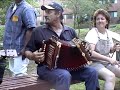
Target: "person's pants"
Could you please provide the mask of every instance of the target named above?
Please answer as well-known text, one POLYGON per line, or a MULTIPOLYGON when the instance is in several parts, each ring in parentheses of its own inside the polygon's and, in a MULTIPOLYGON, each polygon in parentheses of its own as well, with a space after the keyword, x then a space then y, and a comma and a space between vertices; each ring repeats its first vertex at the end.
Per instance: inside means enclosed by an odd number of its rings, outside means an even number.
POLYGON ((6 61, 5 57, 0 57, 0 83, 1 85, 2 81, 5 69, 6 65, 6 61))
POLYGON ((81 81, 85 81, 86 90, 99 90, 98 75, 95 69, 88 67, 81 68, 79 71, 74 71, 70 72, 64 69, 56 69, 50 70, 45 66, 40 66, 42 67, 37 67, 37 74, 38 74, 40 79, 46 80, 50 82, 55 85, 55 90, 69 90, 69 89, 71 82, 72 79, 81 81))
POLYGON ((13 74, 13 76, 20 76, 27 75, 27 67, 29 63, 29 59, 25 58, 26 59, 22 60, 22 56, 17 56, 19 57, 10 58, 9 61, 9 68, 10 70, 13 74))

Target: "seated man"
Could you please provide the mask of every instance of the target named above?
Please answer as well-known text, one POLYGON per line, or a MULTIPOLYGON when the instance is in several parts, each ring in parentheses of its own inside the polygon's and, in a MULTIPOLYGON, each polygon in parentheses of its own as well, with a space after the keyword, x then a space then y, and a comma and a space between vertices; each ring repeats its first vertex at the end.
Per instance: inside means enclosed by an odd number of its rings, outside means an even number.
POLYGON ((62 22, 63 18, 63 10, 62 6, 57 3, 54 2, 48 5, 45 5, 41 6, 41 9, 45 11, 45 14, 46 24, 42 26, 35 28, 34 33, 33 31, 32 36, 27 46, 25 53, 26 57, 30 59, 31 60, 33 60, 38 64, 37 69, 37 73, 41 79, 48 81, 54 85, 56 90, 69 90, 71 82, 71 80, 85 81, 86 90, 99 90, 98 75, 96 71, 92 68, 85 66, 87 67, 83 67, 75 71, 69 71, 65 69, 57 68, 50 70, 48 68, 43 62, 45 57, 44 54, 46 52, 41 51, 37 51, 42 47, 41 45, 43 40, 47 40, 53 36, 53 35, 57 37, 61 40, 67 41, 71 41, 73 38, 77 37, 74 29, 71 28, 64 25, 63 24, 62 22))

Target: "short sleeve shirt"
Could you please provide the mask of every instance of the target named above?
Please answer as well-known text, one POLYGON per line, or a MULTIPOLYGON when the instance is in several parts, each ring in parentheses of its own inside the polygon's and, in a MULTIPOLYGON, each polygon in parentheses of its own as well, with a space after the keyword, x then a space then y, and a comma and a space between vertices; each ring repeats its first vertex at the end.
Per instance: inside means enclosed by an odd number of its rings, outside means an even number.
POLYGON ((103 34, 99 32, 98 32, 97 28, 92 28, 87 34, 85 38, 86 41, 93 44, 97 44, 97 43, 99 39, 98 37, 100 37, 100 39, 107 40, 107 35, 110 41, 110 46, 112 47, 113 46, 113 42, 112 38, 111 33, 107 28, 106 31, 108 31, 103 34))
POLYGON ((17 5, 16 11, 15 9, 13 12, 14 4, 10 6, 7 12, 6 16, 5 31, 4 30, 3 45, 4 49, 16 49, 18 53, 21 51, 24 45, 25 39, 25 35, 27 30, 29 30, 29 28, 33 28, 36 27, 36 15, 33 7, 24 0, 23 0, 18 4, 17 5))
MULTIPOLYGON (((48 25, 45 25, 35 28, 34 33, 33 31, 32 36, 28 44, 27 43, 26 51, 32 51, 33 52, 40 49, 42 47, 42 43, 44 39, 45 41, 52 37, 53 35, 59 38, 61 40, 70 42, 68 41, 70 41, 74 38, 76 38, 74 37, 78 38, 75 32, 75 30, 67 26, 63 26, 63 29, 59 37, 55 31, 53 31, 53 29, 48 25)), ((40 63, 40 64, 37 65, 39 66, 44 65, 42 64, 44 63, 40 63)))
POLYGON ((53 35, 57 37, 61 40, 67 41, 71 41, 72 39, 76 37, 77 39, 77 35, 75 31, 75 30, 67 26, 63 26, 63 29, 59 37, 56 32, 52 30, 52 28, 48 25, 45 25, 35 28, 34 32, 32 34, 31 40, 29 42, 26 49, 33 52, 40 49, 38 48, 41 48, 41 45, 43 40, 47 40, 53 36, 53 35))

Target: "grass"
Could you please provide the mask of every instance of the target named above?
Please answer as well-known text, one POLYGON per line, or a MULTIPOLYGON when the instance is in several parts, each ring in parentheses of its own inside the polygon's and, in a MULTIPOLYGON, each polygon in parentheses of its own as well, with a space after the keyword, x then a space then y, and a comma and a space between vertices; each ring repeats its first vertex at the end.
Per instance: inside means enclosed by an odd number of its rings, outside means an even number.
MULTIPOLYGON (((70 90, 85 90, 85 86, 84 82, 82 82, 80 83, 74 84, 70 86, 70 90)), ((104 81, 103 80, 99 80, 100 88, 102 90, 103 90, 104 81)))
POLYGON ((80 83, 74 84, 70 86, 70 90, 85 90, 85 86, 84 82, 82 82, 80 83))
MULTIPOLYGON (((70 86, 70 90, 85 90, 85 86, 84 82, 82 82, 80 83, 74 84, 70 86)), ((115 90, 120 90, 120 79, 117 78, 116 81, 115 90)), ((105 90, 103 89, 104 85, 104 81, 103 80, 99 80, 100 90, 105 90)))

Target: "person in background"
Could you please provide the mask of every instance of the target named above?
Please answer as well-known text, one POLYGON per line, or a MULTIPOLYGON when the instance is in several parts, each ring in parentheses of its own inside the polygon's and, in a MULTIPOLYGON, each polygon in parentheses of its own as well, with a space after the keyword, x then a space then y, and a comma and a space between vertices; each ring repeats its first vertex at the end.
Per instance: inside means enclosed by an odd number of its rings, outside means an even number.
POLYGON ((97 70, 98 74, 100 77, 101 78, 105 80, 104 89, 105 90, 114 90, 115 84, 115 79, 116 77, 120 78, 120 67, 119 67, 120 65, 117 60, 110 57, 109 54, 113 52, 115 52, 115 51, 120 49, 120 46, 118 45, 114 45, 112 38, 111 31, 109 31, 110 17, 109 13, 105 10, 103 9, 99 9, 95 11, 93 18, 94 26, 87 34, 85 38, 85 39, 89 44, 90 42, 90 46, 92 55, 92 59, 93 63, 89 66, 91 66, 97 70))
POLYGON ((34 28, 36 27, 36 15, 33 7, 24 0, 13 0, 15 1, 14 4, 11 5, 8 10, 6 15, 6 19, 4 35, 3 40, 3 46, 5 50, 8 49, 12 49, 17 51, 18 56, 16 57, 10 58, 9 61, 9 68, 12 73, 13 76, 20 76, 27 75, 27 66, 29 62, 29 61, 26 57, 25 59, 24 51, 27 44, 31 36, 33 29, 34 28))
POLYGON ((38 64, 37 69, 37 73, 40 79, 42 79, 48 81, 54 85, 55 85, 55 90, 70 90, 69 87, 70 89, 71 80, 85 81, 86 90, 99 90, 98 76, 95 69, 91 68, 86 66, 81 68, 76 71, 69 71, 65 69, 57 68, 50 70, 47 67, 43 62, 45 57, 44 54, 46 52, 42 51, 38 51, 41 47, 42 49, 42 44, 43 40, 47 40, 53 36, 53 35, 57 37, 61 40, 67 41, 71 41, 73 38, 77 37, 75 30, 67 26, 63 25, 62 21, 63 19, 63 9, 61 5, 55 2, 53 2, 47 5, 43 5, 42 4, 41 9, 45 11, 45 14, 46 24, 43 25, 36 28, 35 29, 29 42, 26 48, 25 54, 28 59, 33 60, 38 64))

